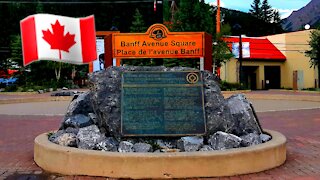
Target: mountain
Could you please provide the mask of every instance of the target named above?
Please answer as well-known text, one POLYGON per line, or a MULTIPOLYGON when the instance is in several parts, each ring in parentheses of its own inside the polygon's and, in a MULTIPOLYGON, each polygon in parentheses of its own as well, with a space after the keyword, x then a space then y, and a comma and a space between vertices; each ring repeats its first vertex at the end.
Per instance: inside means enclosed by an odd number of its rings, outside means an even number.
POLYGON ((318 0, 312 0, 312 1, 302 8, 298 10, 293 12, 289 17, 285 18, 282 22, 282 26, 284 30, 289 31, 295 31, 304 29, 304 27, 307 23, 308 24, 312 27, 310 28, 315 28, 319 26, 320 24, 320 1, 318 0))

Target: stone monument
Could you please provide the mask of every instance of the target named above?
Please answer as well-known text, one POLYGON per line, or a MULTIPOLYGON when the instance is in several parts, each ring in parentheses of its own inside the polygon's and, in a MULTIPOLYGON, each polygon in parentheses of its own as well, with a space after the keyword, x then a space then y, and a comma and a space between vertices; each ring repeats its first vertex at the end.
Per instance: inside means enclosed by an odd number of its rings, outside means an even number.
POLYGON ((253 107, 243 94, 234 95, 226 99, 222 96, 217 77, 208 71, 200 71, 192 68, 176 67, 171 68, 161 67, 110 67, 104 70, 89 74, 90 91, 81 94, 70 103, 66 114, 59 130, 50 136, 49 140, 60 145, 80 148, 124 153, 129 152, 171 152, 212 151, 251 146, 268 141, 272 137, 263 133, 253 107))

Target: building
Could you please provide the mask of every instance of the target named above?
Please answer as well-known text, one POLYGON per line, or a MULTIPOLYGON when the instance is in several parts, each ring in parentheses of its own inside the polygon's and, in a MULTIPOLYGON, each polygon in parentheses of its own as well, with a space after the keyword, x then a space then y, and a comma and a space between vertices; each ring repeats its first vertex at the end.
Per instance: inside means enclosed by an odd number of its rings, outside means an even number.
MULTIPOLYGON (((244 85, 251 89, 278 89, 282 88, 303 89, 319 87, 319 84, 317 68, 310 67, 309 57, 305 56, 305 51, 309 49, 310 30, 306 30, 304 31, 293 32, 261 37, 242 37, 243 56, 242 61, 242 81, 244 85)), ((240 63, 237 58, 233 58, 229 61, 222 65, 220 73, 222 80, 235 83, 240 81, 239 75, 240 73, 240 63)), ((225 38, 225 40, 228 44, 230 48, 234 53, 238 53, 239 41, 239 36, 230 36, 225 38)))

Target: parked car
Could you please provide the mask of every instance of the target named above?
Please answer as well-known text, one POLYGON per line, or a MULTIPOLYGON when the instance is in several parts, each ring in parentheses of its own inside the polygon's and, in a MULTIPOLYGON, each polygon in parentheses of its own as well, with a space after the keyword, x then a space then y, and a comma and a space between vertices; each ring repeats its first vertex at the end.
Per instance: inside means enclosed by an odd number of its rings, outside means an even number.
POLYGON ((15 84, 18 80, 18 78, 13 77, 9 77, 11 78, 7 79, 7 86, 15 84))
POLYGON ((0 78, 0 87, 4 87, 16 84, 18 80, 19 79, 15 77, 12 77, 8 78, 0 78))

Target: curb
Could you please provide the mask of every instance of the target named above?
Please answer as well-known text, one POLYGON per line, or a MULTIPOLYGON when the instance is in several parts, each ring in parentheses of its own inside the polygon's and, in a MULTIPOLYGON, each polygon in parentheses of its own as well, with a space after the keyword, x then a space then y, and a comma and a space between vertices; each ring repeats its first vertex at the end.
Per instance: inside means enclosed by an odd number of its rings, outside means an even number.
POLYGON ((25 98, 18 98, 2 99, 0 100, 0 104, 6 104, 23 103, 36 102, 40 102, 57 101, 71 101, 73 98, 73 96, 58 96, 56 97, 43 97, 39 98, 35 97, 25 98))
POLYGON ((35 163, 46 171, 67 175, 77 175, 100 176, 116 178, 132 178, 136 179, 145 178, 180 178, 203 177, 216 177, 229 176, 259 172, 280 166, 286 161, 286 137, 277 131, 265 130, 272 136, 271 140, 265 143, 249 147, 240 148, 221 151, 199 152, 160 153, 129 153, 107 152, 91 150, 86 150, 62 146, 53 143, 48 140, 47 134, 42 134, 35 138, 34 145, 34 159, 35 163))

